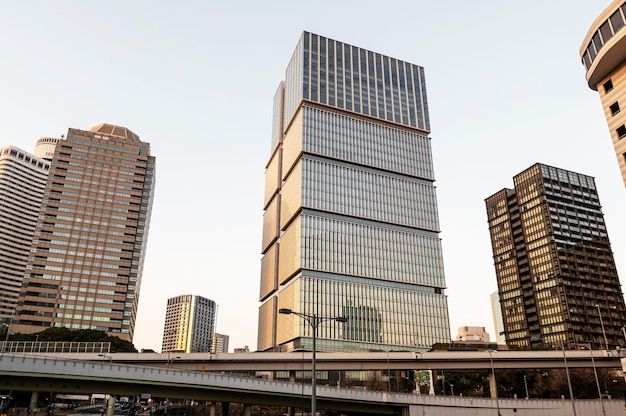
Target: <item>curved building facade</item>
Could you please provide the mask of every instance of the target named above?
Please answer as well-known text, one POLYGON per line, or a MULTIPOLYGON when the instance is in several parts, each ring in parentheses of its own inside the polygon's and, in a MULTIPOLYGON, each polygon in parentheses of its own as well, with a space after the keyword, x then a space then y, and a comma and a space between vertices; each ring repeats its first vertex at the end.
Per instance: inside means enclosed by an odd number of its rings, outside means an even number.
POLYGON ((17 304, 33 237, 35 233, 38 216, 50 167, 50 162, 30 154, 14 146, 7 146, 0 149, 0 319, 10 322, 17 304))
POLYGON ((286 308, 303 314, 324 317, 346 317, 348 322, 328 321, 319 326, 317 348, 328 351, 423 350, 438 342, 449 342, 450 334, 436 195, 429 133, 430 129, 423 67, 310 33, 305 32, 299 41, 274 100, 272 151, 266 170, 262 248, 258 350, 310 350, 312 346, 312 328, 296 315, 279 315, 279 309, 286 308))
POLYGON ((626 107, 626 31, 624 27, 626 23, 626 2, 622 0, 614 0, 594 22, 586 36, 580 49, 580 54, 582 62, 586 69, 586 76, 589 87, 599 93, 607 121, 622 177, 626 186, 626 111, 622 112, 621 107, 626 107))

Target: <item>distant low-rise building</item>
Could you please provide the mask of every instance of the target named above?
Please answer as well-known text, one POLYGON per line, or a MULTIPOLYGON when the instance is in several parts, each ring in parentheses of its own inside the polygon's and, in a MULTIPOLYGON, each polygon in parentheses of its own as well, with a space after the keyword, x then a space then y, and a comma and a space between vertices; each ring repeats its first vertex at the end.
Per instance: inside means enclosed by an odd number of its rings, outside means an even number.
POLYGON ((486 342, 490 342, 490 338, 488 333, 486 331, 485 327, 473 326, 463 326, 458 329, 457 341, 463 341, 486 342))

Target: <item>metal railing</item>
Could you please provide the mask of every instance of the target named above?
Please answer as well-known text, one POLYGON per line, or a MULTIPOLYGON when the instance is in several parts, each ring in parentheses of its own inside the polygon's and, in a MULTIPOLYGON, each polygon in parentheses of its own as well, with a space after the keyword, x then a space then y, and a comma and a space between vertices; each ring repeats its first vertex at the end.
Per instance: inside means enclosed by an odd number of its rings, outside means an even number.
POLYGON ((111 342, 76 342, 54 341, 3 341, 0 345, 0 352, 17 353, 40 353, 44 354, 53 353, 93 353, 110 354, 111 342))

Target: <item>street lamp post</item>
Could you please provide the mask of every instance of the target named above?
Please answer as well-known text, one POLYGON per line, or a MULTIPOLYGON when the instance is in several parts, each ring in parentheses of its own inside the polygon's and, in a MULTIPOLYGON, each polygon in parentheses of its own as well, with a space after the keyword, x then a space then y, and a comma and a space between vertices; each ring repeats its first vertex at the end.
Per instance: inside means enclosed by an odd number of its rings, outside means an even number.
POLYGON ((278 310, 280 314, 293 314, 298 316, 305 320, 312 328, 312 369, 311 392, 311 412, 312 416, 316 416, 316 349, 317 329, 321 323, 332 320, 343 323, 347 322, 347 317, 324 317, 314 314, 312 315, 293 311, 287 308, 282 308, 278 310))
POLYGON ((602 314, 600 309, 600 305, 598 304, 595 305, 598 311, 600 320, 601 326, 602 331, 605 344, 605 346, 608 353, 609 350, 608 341, 606 336, 605 329, 603 322, 602 314))
POLYGON ((488 349, 487 351, 489 354, 491 369, 492 376, 494 384, 495 389, 494 387, 496 401, 497 411, 497 416, 501 416, 500 411, 498 393, 497 381, 494 368, 493 361, 492 352, 493 354, 494 350, 488 349))
POLYGON ((606 416, 606 412, 604 404, 600 385, 594 359, 593 352, 591 345, 591 343, 580 343, 580 345, 586 345, 588 348, 590 352, 592 364, 593 369, 596 383, 599 397, 601 404, 603 415, 606 416))
POLYGON ((573 410, 573 416, 577 416, 577 414, 574 399, 570 376, 564 347, 564 341, 560 339, 560 343, 562 348, 564 363, 566 374, 571 402, 573 410))

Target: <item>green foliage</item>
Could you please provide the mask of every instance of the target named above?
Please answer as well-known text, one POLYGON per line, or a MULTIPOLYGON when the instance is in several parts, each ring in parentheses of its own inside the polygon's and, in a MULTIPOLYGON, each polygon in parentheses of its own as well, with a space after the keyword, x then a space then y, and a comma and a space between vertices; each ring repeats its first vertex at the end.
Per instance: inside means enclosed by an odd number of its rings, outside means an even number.
POLYGON ((9 339, 12 341, 33 341, 37 340, 45 342, 111 342, 111 352, 137 352, 133 344, 118 337, 110 335, 103 331, 82 329, 83 330, 73 330, 66 328, 50 328, 34 334, 23 334, 19 333, 10 335, 9 339))

